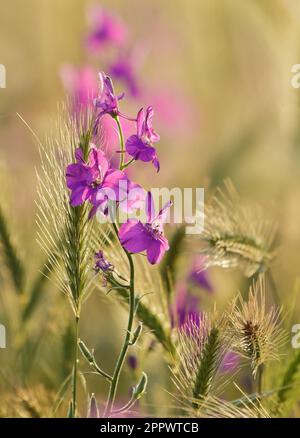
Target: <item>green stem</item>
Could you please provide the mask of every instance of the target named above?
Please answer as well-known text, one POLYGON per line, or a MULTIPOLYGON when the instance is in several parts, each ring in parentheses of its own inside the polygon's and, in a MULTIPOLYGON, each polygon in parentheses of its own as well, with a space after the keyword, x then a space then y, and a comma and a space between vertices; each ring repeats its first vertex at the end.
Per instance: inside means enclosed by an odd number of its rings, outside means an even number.
MULTIPOLYGON (((127 329, 125 339, 115 367, 111 383, 110 388, 107 404, 104 413, 104 417, 109 417, 112 411, 117 389, 118 384, 123 365, 125 360, 128 349, 130 345, 131 335, 135 311, 135 297, 134 274, 134 264, 131 255, 124 249, 129 262, 130 272, 129 302, 129 313, 127 329)), ((117 233, 117 228, 114 223, 114 227, 117 233)))
MULTIPOLYGON (((119 118, 120 117, 116 116, 114 118, 116 122, 118 128, 120 140, 121 149, 120 156, 120 163, 119 167, 121 171, 122 170, 124 169, 124 165, 125 146, 124 137, 122 129, 119 118)), ((127 166, 127 165, 125 166, 126 168, 127 166)))
POLYGON ((261 400, 262 390, 262 386, 264 366, 262 363, 258 368, 257 374, 258 372, 257 379, 257 390, 258 398, 259 402, 261 400))
POLYGON ((271 289, 273 296, 274 303, 279 307, 280 307, 280 298, 277 287, 272 274, 270 270, 268 272, 268 278, 270 283, 271 289))
POLYGON ((78 364, 78 351, 79 331, 79 317, 80 316, 76 315, 75 324, 75 338, 76 342, 75 347, 74 361, 73 372, 72 395, 72 405, 73 417, 77 418, 77 384, 78 364))
POLYGON ((126 163, 124 163, 121 169, 122 170, 123 170, 128 167, 130 166, 128 165, 131 165, 135 160, 135 158, 133 158, 126 163))

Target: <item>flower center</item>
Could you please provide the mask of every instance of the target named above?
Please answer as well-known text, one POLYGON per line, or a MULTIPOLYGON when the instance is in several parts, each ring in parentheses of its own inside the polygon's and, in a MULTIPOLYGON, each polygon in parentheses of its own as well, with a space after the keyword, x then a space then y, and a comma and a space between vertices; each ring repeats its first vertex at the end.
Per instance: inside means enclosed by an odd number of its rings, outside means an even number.
POLYGON ((100 176, 94 180, 90 185, 91 188, 94 189, 101 185, 102 180, 101 180, 100 176))
POLYGON ((146 224, 146 226, 148 230, 154 237, 158 238, 163 235, 163 230, 161 228, 160 224, 157 222, 153 222, 150 224, 146 224))

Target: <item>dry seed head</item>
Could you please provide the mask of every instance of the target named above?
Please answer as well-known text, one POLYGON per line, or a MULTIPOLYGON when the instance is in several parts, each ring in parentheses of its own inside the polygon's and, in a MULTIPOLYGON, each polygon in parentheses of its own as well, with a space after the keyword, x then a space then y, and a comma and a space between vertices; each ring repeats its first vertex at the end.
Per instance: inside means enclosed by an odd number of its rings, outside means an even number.
POLYGON ((268 311, 266 307, 265 284, 264 276, 260 276, 258 280, 250 288, 248 301, 244 301, 240 295, 235 299, 227 314, 230 323, 228 331, 228 334, 233 344, 233 348, 241 355, 250 360, 253 374, 255 376, 260 365, 270 360, 275 360, 279 359, 279 350, 285 338, 284 332, 280 325, 280 317, 282 310, 273 305, 268 311))
POLYGON ((178 340, 177 355, 178 361, 172 369, 173 376, 173 380, 182 397, 190 402, 196 409, 210 393, 226 351, 226 342, 223 335, 224 329, 224 321, 216 321, 215 318, 203 313, 199 325, 193 319, 189 319, 183 327, 178 332, 178 340))
MULTIPOLYGON (((213 396, 209 396, 206 400, 204 400, 200 410, 196 412, 197 417, 204 418, 270 418, 270 416, 266 410, 258 403, 253 403, 250 399, 238 406, 231 402, 213 396)), ((188 416, 195 416, 195 411, 190 411, 188 416)))

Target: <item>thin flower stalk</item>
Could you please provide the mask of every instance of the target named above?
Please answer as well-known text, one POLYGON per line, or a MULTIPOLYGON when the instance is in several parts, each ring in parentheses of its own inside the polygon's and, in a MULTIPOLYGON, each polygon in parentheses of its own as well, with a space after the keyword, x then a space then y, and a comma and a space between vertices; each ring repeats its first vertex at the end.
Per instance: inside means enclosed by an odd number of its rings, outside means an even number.
MULTIPOLYGON (((128 349, 131 344, 132 330, 135 312, 135 282, 134 284, 135 278, 134 263, 131 255, 124 249, 124 251, 128 259, 130 270, 129 300, 129 311, 127 329, 125 339, 120 353, 117 361, 110 386, 110 389, 106 407, 104 412, 104 416, 109 417, 112 411, 117 389, 118 384, 120 376, 126 357, 128 349)), ((116 228, 116 234, 117 232, 117 226, 116 228)))

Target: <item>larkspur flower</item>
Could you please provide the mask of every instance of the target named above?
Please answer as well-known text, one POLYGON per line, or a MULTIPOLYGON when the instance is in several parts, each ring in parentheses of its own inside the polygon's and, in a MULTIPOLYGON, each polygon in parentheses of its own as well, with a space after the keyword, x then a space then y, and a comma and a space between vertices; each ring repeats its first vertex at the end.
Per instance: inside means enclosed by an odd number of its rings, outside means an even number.
POLYGON ((114 270, 114 266, 104 257, 104 254, 102 250, 100 250, 96 253, 95 254, 94 258, 95 262, 94 269, 96 272, 100 272, 100 271, 104 274, 106 274, 113 271, 114 270))
POLYGON ((152 265, 160 262, 164 254, 169 248, 168 241, 164 235, 163 226, 167 212, 171 205, 169 201, 160 211, 156 217, 154 213, 153 199, 150 191, 148 192, 146 200, 146 224, 136 219, 129 219, 126 223, 122 224, 119 230, 119 238, 122 245, 127 251, 134 253, 138 253, 146 251, 148 260, 152 265))
POLYGON ((154 130, 152 126, 152 120, 154 113, 153 107, 150 106, 144 111, 143 107, 139 112, 137 116, 137 134, 129 137, 126 142, 126 152, 136 160, 140 160, 144 162, 152 162, 157 171, 161 168, 158 159, 156 150, 153 146, 153 143, 158 142, 160 138, 158 134, 154 130))
POLYGON ((122 23, 120 19, 97 5, 95 5, 89 9, 88 14, 88 18, 91 28, 90 32, 87 37, 86 42, 87 48, 91 53, 97 52, 105 46, 109 44, 115 45, 119 47, 125 43, 127 39, 127 30, 126 26, 122 23))
POLYGON ((115 94, 112 81, 110 77, 103 72, 99 72, 100 86, 100 92, 98 97, 94 101, 95 108, 100 110, 98 116, 98 118, 105 114, 109 114, 112 116, 116 116, 119 114, 118 105, 118 101, 124 97, 124 92, 118 96, 115 94))
MULTIPOLYGON (((80 205, 86 201, 90 201, 92 204, 99 203, 99 191, 101 190, 105 192, 105 188, 111 190, 115 196, 113 200, 118 200, 118 189, 120 182, 127 179, 126 175, 122 171, 109 168, 109 164, 103 152, 92 145, 89 154, 88 163, 85 162, 82 151, 79 147, 75 152, 76 162, 67 166, 66 173, 67 186, 71 191, 70 200, 71 206, 76 206, 80 205)), ((103 202, 106 200, 103 196, 103 202)))

